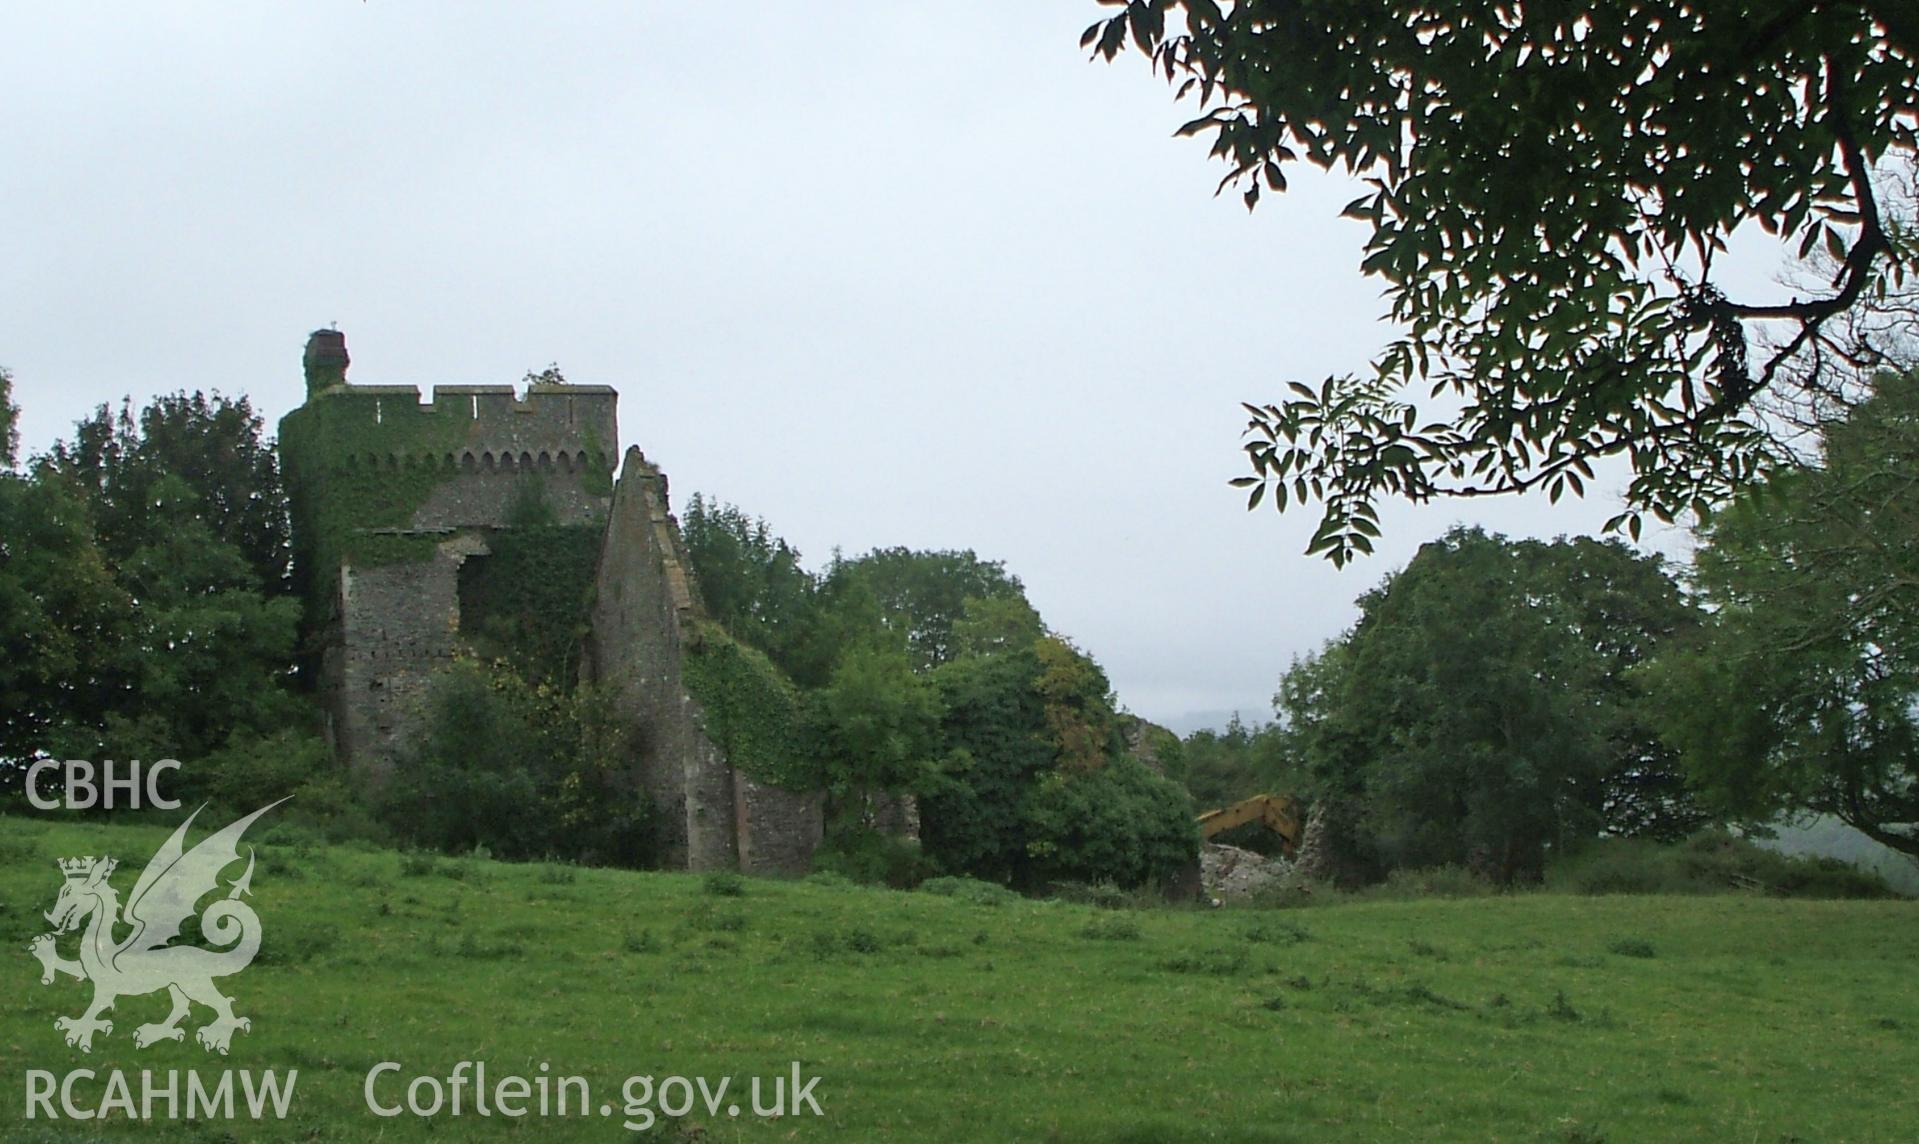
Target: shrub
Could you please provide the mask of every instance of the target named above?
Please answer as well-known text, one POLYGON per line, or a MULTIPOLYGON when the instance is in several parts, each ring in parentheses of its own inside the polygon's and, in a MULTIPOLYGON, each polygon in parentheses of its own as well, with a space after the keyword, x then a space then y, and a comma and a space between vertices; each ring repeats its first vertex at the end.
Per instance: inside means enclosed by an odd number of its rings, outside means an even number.
POLYGON ((918 887, 920 891, 946 897, 952 897, 974 905, 995 906, 1018 900, 1018 895, 1005 887, 992 883, 965 877, 944 876, 927 880, 918 887))
POLYGON ((571 693, 527 683, 502 664, 484 665, 462 660, 436 675, 427 688, 423 731, 399 762, 379 797, 378 811, 397 836, 414 844, 451 853, 470 853, 480 846, 505 859, 556 858, 585 862, 643 865, 654 855, 656 827, 651 805, 627 775, 628 726, 607 691, 587 687, 571 693))
POLYGON ((1198 840, 1190 797, 1176 784, 1151 771, 1135 757, 1122 755, 1087 773, 1053 773, 1037 784, 1025 807, 1033 873, 1040 881, 1107 881, 1126 887, 1173 880, 1196 859, 1198 840))
POLYGON ((1141 928, 1137 920, 1129 916, 1116 914, 1096 918, 1086 924, 1081 931, 1081 936, 1090 940, 1125 941, 1138 940, 1141 936, 1141 928))
POLYGON ((1088 905, 1109 909, 1118 909, 1129 905, 1129 897, 1126 891, 1109 882, 1089 883, 1067 881, 1056 884, 1050 889, 1051 896, 1065 902, 1088 905))
POLYGON ((1785 896, 1815 898, 1879 898, 1895 896, 1879 876, 1834 860, 1781 855, 1723 831, 1706 831, 1673 846, 1637 839, 1601 839, 1550 864, 1546 877, 1548 888, 1587 894, 1708 894, 1755 888, 1785 896))
POLYGON ((705 895, 713 897, 742 897, 746 891, 746 885, 744 877, 736 871, 717 871, 706 874, 702 881, 702 890, 705 895))
POLYGON ((934 873, 933 865, 923 854, 918 842, 861 827, 855 827, 830 833, 813 856, 814 870, 838 875, 850 881, 868 885, 884 885, 898 889, 912 889, 934 873))
POLYGON ((1608 948, 1610 952, 1620 956, 1647 959, 1656 957, 1656 951, 1650 942, 1639 938, 1622 938, 1611 943, 1608 948))
MULTIPOLYGON (((182 769, 184 798, 206 800, 231 813, 244 814, 301 792, 306 784, 339 770, 331 751, 320 736, 296 728, 265 735, 249 732, 234 733, 223 746, 182 769)), ((304 810, 299 800, 282 810, 304 810)))
POLYGON ((1365 896, 1389 898, 1453 898, 1480 897, 1499 893, 1501 889, 1485 875, 1457 865, 1442 865, 1428 868, 1398 868, 1389 872, 1384 882, 1367 890, 1365 896))

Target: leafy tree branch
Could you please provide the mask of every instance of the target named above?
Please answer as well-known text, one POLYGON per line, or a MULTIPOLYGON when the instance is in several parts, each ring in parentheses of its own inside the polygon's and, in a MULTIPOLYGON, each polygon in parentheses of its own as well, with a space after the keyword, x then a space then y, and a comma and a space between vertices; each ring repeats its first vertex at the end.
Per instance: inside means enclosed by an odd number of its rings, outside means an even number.
POLYGON ((1357 4, 1310 0, 1102 0, 1123 10, 1089 28, 1082 42, 1106 60, 1135 49, 1202 110, 1177 133, 1205 136, 1249 208, 1287 186, 1286 166, 1300 160, 1360 176, 1371 189, 1343 212, 1371 227, 1361 269, 1386 281, 1390 317, 1404 332, 1363 371, 1246 406, 1249 507, 1319 502, 1323 520, 1308 549, 1340 563, 1373 548, 1379 499, 1583 493, 1596 459, 1623 454, 1632 464, 1626 510, 1610 524, 1637 534, 1642 516, 1703 512, 1788 459, 1755 399, 1770 388, 1807 384, 1809 356, 1832 351, 1823 331, 1910 268, 1915 248, 1883 219, 1877 184, 1887 158, 1914 150, 1919 60, 1911 13, 1891 0, 1698 6, 1642 0, 1616 5, 1542 6, 1484 2, 1357 4), (1820 289, 1780 302, 1729 296, 1714 266, 1735 228, 1754 221, 1802 258, 1828 257, 1837 271, 1820 289), (1444 399, 1448 415, 1421 414, 1420 402, 1444 399))

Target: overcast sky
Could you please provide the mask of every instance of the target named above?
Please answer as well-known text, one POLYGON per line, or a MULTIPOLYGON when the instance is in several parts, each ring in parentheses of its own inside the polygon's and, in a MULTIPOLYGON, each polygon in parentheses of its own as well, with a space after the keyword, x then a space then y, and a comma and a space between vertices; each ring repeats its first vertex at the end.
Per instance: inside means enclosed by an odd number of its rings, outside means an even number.
POLYGON ((300 353, 308 330, 338 322, 362 384, 510 383, 554 361, 570 380, 619 388, 622 436, 667 470, 677 502, 700 490, 765 517, 813 563, 886 545, 973 549, 1020 575, 1044 617, 1103 662, 1126 706, 1163 723, 1233 708, 1263 718, 1280 672, 1352 622, 1352 599, 1456 521, 1523 535, 1592 532, 1619 507, 1615 490, 1549 508, 1543 499, 1388 509, 1380 554, 1342 572, 1301 553, 1316 517, 1243 512, 1238 400, 1276 398, 1284 382, 1359 369, 1388 336, 1378 284, 1357 274, 1364 228, 1336 216, 1355 188, 1308 172, 1253 214, 1211 192, 1223 169, 1171 130, 1191 114, 1136 56, 1089 64, 1076 39, 1105 10, 1090 1, 523 5, 327 0, 302 4, 12 5, 1 40, 0 361, 14 372, 26 451, 41 451, 97 403, 198 387, 247 394, 272 423, 302 399, 300 353))

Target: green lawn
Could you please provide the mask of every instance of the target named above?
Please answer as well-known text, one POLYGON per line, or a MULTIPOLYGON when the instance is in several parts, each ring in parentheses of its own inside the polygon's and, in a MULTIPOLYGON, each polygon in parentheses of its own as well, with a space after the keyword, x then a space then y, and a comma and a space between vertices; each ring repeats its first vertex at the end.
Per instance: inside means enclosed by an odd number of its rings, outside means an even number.
POLYGON ((24 1120, 27 1070, 299 1069, 288 1120, 170 1127, 179 1136, 250 1139, 621 1138, 620 1084, 628 1075, 775 1077, 799 1061, 825 1114, 772 1121, 697 1112, 675 1126, 681 1138, 734 1139, 1385 1140, 1908 1140, 1919 1137, 1919 903, 1526 895, 1488 899, 1385 901, 1286 911, 1168 909, 1127 913, 1052 902, 985 902, 815 883, 747 880, 738 896, 716 893, 701 877, 408 857, 391 852, 300 845, 261 827, 254 900, 267 934, 258 961, 223 985, 253 1025, 224 1060, 188 1042, 135 1050, 132 1027, 165 1015, 163 996, 125 998, 91 1055, 66 1047, 52 1020, 82 1011, 92 988, 67 977, 45 987, 26 948, 60 887, 55 858, 108 852, 126 863, 113 880, 124 895, 166 834, 162 829, 0 820, 0 1074, 0 1135, 31 1140, 90 1140, 99 1125, 24 1120), (580 1074, 615 1115, 550 1119, 373 1117, 360 1097, 366 1070, 387 1059, 405 1066, 380 1092, 390 1102, 413 1075, 445 1076, 459 1060, 485 1060, 490 1075, 580 1074))

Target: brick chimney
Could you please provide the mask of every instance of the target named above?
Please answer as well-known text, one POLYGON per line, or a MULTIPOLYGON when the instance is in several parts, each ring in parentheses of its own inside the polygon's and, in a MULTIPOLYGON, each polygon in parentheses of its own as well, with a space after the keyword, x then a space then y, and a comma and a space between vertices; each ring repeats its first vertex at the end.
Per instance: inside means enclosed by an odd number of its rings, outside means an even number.
POLYGON ((306 346, 303 361, 308 393, 312 395, 338 384, 344 384, 346 370, 350 361, 343 332, 336 329, 322 329, 311 332, 306 346))

